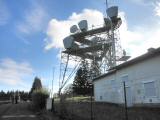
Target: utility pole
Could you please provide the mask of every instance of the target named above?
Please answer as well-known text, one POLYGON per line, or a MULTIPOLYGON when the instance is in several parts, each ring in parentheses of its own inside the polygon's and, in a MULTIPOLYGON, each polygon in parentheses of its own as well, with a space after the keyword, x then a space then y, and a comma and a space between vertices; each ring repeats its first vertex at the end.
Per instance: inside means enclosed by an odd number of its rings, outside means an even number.
POLYGON ((51 109, 53 113, 54 111, 54 100, 53 91, 53 87, 54 77, 55 67, 53 67, 52 71, 53 69, 52 73, 53 72, 52 85, 52 92, 51 95, 52 93, 51 99, 52 97, 52 105, 51 109))
POLYGON ((51 93, 52 95, 51 95, 53 99, 53 86, 54 78, 55 67, 53 67, 52 71, 53 69, 52 73, 53 72, 52 85, 52 91, 51 89, 52 92, 51 93))

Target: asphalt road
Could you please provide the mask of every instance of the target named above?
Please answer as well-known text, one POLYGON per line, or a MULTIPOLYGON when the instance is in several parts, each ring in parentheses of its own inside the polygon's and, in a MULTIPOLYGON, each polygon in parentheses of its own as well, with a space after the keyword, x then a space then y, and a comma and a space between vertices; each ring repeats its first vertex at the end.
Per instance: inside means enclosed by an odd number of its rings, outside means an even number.
POLYGON ((37 116, 31 111, 28 109, 28 103, 20 103, 18 104, 6 104, 0 105, 0 120, 39 120, 37 116))

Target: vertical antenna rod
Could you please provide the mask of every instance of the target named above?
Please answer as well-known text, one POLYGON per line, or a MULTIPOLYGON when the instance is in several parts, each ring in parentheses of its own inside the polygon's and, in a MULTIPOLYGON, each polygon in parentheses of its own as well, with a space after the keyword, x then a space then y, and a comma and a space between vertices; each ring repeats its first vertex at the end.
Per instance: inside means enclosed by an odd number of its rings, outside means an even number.
POLYGON ((108 0, 106 0, 106 9, 108 9, 108 0))

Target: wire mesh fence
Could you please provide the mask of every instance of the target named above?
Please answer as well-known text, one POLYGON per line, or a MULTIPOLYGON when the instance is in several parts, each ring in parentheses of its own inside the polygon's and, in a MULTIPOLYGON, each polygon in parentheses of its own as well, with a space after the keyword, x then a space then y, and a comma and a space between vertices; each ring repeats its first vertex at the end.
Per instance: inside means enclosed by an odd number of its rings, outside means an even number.
MULTIPOLYGON (((62 99, 55 99, 54 107, 57 114, 59 115, 60 119, 67 120, 126 120, 125 113, 125 108, 123 105, 113 104, 115 103, 100 102, 96 102, 89 96, 77 96, 79 97, 63 95, 61 98, 62 99)), ((160 118, 160 108, 156 108, 140 107, 134 107, 126 109, 128 110, 128 120, 159 120, 160 118)))

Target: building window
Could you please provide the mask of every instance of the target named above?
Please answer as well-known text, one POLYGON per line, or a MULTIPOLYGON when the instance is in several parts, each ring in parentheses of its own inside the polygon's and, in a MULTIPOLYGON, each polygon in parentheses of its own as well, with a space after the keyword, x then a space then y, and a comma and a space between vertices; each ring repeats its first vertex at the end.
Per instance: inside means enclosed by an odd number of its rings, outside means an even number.
POLYGON ((144 83, 145 95, 147 97, 155 97, 156 95, 156 93, 155 82, 154 81, 150 82, 144 83))

